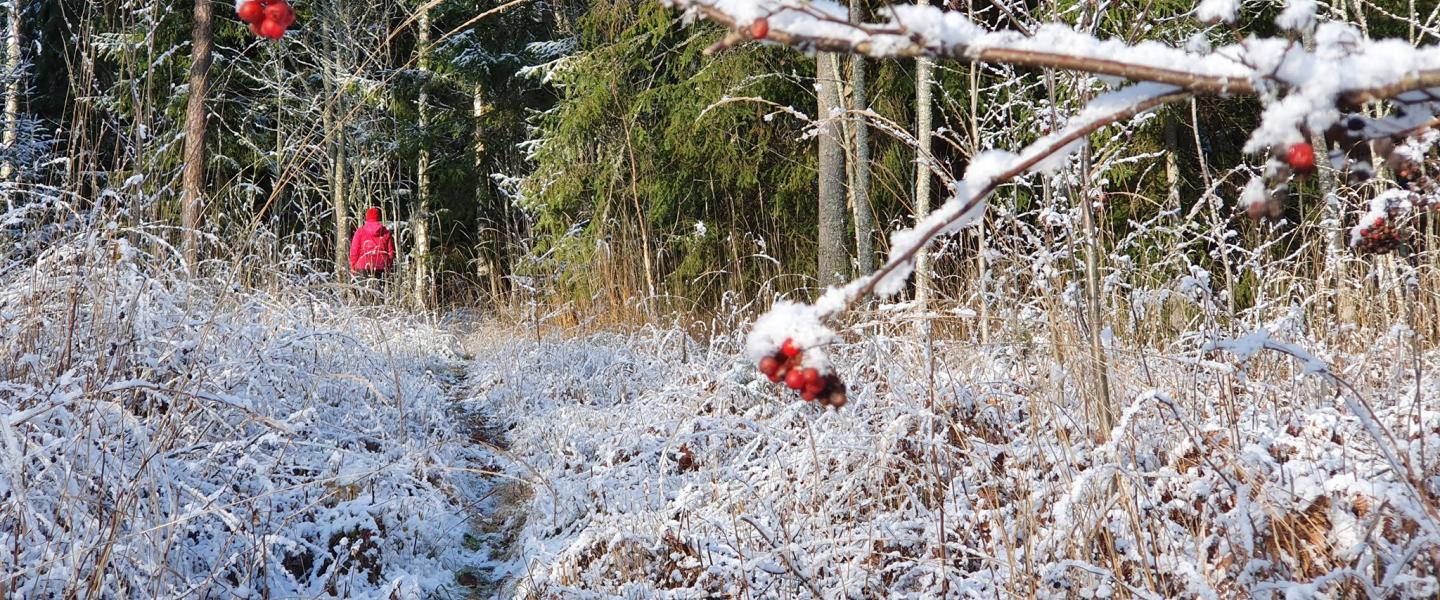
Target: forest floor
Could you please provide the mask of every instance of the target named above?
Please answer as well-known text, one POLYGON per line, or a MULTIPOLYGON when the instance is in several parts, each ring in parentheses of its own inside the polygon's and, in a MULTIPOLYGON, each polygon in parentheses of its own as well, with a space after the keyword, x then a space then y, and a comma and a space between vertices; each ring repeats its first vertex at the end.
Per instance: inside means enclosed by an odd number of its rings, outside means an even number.
POLYGON ((498 452, 476 441, 487 439, 460 408, 471 370, 457 335, 466 323, 387 307, 306 268, 248 271, 219 260, 201 277, 134 246, 122 230, 88 232, 0 269, 0 548, 0 597, 221 597, 462 598, 506 577, 487 536, 505 531, 486 521, 513 488, 494 467, 498 452))
POLYGON ((513 480, 488 523, 508 559, 506 596, 550 598, 855 597, 1430 597, 1438 591, 1440 536, 1435 512, 1440 491, 1440 355, 1407 362, 1403 331, 1356 351, 1340 352, 1317 342, 1288 343, 1304 333, 1278 325, 1185 350, 1159 352, 1113 344, 1112 377, 1120 422, 1103 435, 1087 422, 1083 356, 1042 340, 982 347, 964 340, 919 341, 908 321, 873 321, 830 352, 851 390, 851 404, 840 410, 820 408, 761 378, 743 352, 744 325, 715 323, 702 339, 671 326, 588 333, 492 323, 470 335, 466 412, 484 420, 487 440, 504 440, 496 465, 513 480), (1331 376, 1364 390, 1354 397, 1337 395, 1331 376), (1377 442, 1369 425, 1388 431, 1377 442))
POLYGON ((744 349, 749 317, 583 331, 456 312, 439 317, 365 303, 308 270, 240 284, 242 273, 196 277, 160 267, 118 236, 61 245, 0 277, 0 569, 0 589, 12 597, 678 598, 1181 597, 1432 597, 1440 592, 1440 353, 1418 353, 1401 327, 1339 347, 1294 318, 1228 334, 1211 327, 1155 349, 1110 338, 1105 345, 1117 422, 1104 432, 1094 423, 1094 380, 1084 348, 1056 335, 1046 314, 1007 323, 994 344, 916 337, 912 314, 878 311, 847 327, 828 351, 851 399, 840 411, 808 403, 760 376, 744 349))
POLYGON ((453 323, 451 329, 459 339, 466 365, 456 367, 456 383, 447 395, 461 413, 461 429, 466 435, 469 443, 482 450, 491 461, 484 466, 486 486, 467 508, 472 520, 469 534, 465 538, 466 547, 479 555, 479 560, 462 570, 456 581, 467 590, 466 596, 477 600, 504 597, 513 590, 518 576, 516 540, 525 521, 526 504, 532 494, 530 481, 506 475, 503 463, 510 460, 505 432, 482 412, 468 409, 466 405, 478 393, 471 381, 474 371, 467 366, 478 355, 488 355, 497 351, 496 335, 504 331, 492 322, 470 311, 457 311, 449 321, 453 323))

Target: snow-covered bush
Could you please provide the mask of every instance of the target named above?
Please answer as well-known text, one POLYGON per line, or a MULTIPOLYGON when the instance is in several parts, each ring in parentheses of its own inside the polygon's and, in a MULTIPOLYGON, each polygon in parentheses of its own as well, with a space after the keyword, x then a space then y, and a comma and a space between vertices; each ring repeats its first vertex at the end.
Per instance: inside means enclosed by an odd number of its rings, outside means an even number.
POLYGON ((153 230, 115 226, 71 229, 22 261, 0 265, 0 548, 0 590, 19 598, 102 597, 295 597, 400 598, 434 595, 455 587, 457 575, 482 558, 462 542, 479 480, 465 472, 476 457, 450 408, 449 390, 457 363, 453 337, 415 317, 345 301, 339 291, 286 278, 284 265, 272 265, 282 281, 268 290, 245 287, 234 279, 246 257, 206 265, 206 276, 187 276, 173 252, 153 230))
POLYGON ((1087 428, 1084 359, 1045 337, 983 349, 959 342, 936 342, 932 372, 925 343, 910 336, 909 323, 870 322, 830 350, 850 386, 851 403, 838 412, 805 403, 759 376, 738 337, 719 335, 702 344, 673 329, 538 341, 514 334, 483 353, 472 368, 473 406, 509 430, 512 475, 534 483, 515 568, 521 597, 852 597, 1091 597, 1192 598, 1321 596, 1423 598, 1440 593, 1435 499, 1440 493, 1440 411, 1434 410, 1440 355, 1426 355, 1423 379, 1387 368, 1396 338, 1385 339, 1364 353, 1329 357, 1346 379, 1357 381, 1414 477, 1393 470, 1385 452, 1322 376, 1314 358, 1255 353, 1268 346, 1290 348, 1263 331, 1201 354, 1143 355, 1114 367, 1125 412, 1104 444, 1087 428))

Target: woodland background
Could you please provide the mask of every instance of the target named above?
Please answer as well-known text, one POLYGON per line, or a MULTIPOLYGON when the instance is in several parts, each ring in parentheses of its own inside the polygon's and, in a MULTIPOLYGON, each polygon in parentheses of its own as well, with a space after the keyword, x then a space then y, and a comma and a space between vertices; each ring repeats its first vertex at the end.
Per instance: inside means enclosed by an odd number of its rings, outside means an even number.
MULTIPOLYGON (((731 299, 817 287, 821 206, 816 200, 815 90, 832 81, 844 107, 855 107, 853 58, 843 57, 818 80, 814 58, 782 47, 745 44, 709 58, 701 52, 724 34, 713 24, 685 25, 682 16, 654 2, 346 2, 321 0, 297 4, 299 24, 278 44, 255 39, 225 4, 215 5, 201 221, 213 249, 258 243, 272 258, 253 265, 255 275, 301 263, 324 273, 366 206, 381 206, 398 225, 405 277, 394 299, 426 305, 546 299, 585 313, 652 315, 665 311, 706 312, 731 299)), ((1248 172, 1240 148, 1261 107, 1251 98, 1204 98, 1160 111, 1095 140, 1087 174, 1058 190, 1047 183, 1007 186, 982 226, 946 240, 933 265, 939 295, 973 309, 1026 297, 1056 301, 1087 275, 1086 256, 1092 256, 1099 305, 1119 327, 1158 331, 1193 314, 1137 309, 1139 289, 1204 271, 1228 317, 1269 302, 1290 302, 1350 322, 1364 318, 1365 299, 1399 280, 1390 258, 1359 260, 1333 242, 1359 213, 1326 209, 1326 193, 1350 208, 1364 206, 1366 190, 1323 175, 1295 188, 1280 221, 1250 222, 1234 202, 1248 172), (1082 197, 1095 201, 1088 226, 1082 197)), ((191 72, 192 2, 50 2, 10 3, 10 105, 8 205, 44 204, 47 197, 74 195, 108 216, 139 222, 180 223, 186 106, 191 72)), ((911 222, 919 196, 932 205, 943 184, 917 195, 916 154, 906 137, 917 119, 916 61, 867 60, 864 98, 875 114, 861 159, 850 120, 844 124, 843 234, 840 264, 853 273, 887 250, 887 231, 911 222), (857 205, 873 216, 871 231, 857 234, 857 205)), ((1102 84, 1093 77, 943 61, 934 67, 934 162, 941 171, 962 173, 970 156, 987 147, 1018 147, 1042 133, 1102 84)), ((1107 38, 1161 40, 1175 45, 1221 43, 1248 34, 1274 35, 1275 6, 1258 3, 1234 26, 1207 26, 1190 16, 1191 2, 1109 3, 1100 11, 1078 2, 956 4, 992 28, 1024 27, 1023 22, 1067 21, 1107 38)), ((1436 11, 1403 0, 1341 0, 1325 16, 1355 22, 1371 36, 1434 42, 1436 11)), ((1435 260, 1433 227, 1426 221, 1405 260, 1427 282, 1435 260)), ((34 252, 44 237, 26 236, 12 218, 8 252, 34 252)), ((988 314, 956 324, 966 332, 1004 321, 988 314)), ((1433 301, 1427 292, 1414 304, 1433 333, 1433 301)))
MULTIPOLYGON (((944 60, 862 60, 756 42, 656 1, 296 0, 299 22, 277 43, 255 39, 227 3, 212 0, 6 1, 0 232, 0 597, 620 597, 1435 598, 1440 587, 1440 240, 1434 123, 1403 135, 1404 172, 1377 160, 1368 179, 1326 164, 1269 195, 1245 192, 1268 157, 1241 152, 1264 110, 1256 97, 1197 96, 1097 130, 1051 172, 1023 172, 990 197, 982 220, 935 241, 898 297, 861 299, 803 349, 849 390, 842 410, 805 402, 756 373, 757 356, 821 328, 807 307, 826 285, 868 273, 985 149, 1017 149, 1072 122, 1088 101, 1119 83, 1079 72, 944 60), (370 205, 383 207, 402 251, 397 271, 380 290, 354 283, 343 259, 350 233, 370 205), (1383 244, 1351 234, 1381 192, 1398 206, 1383 244)), ((1370 36, 1428 48, 1440 43, 1440 4, 1413 0, 1248 1, 1234 24, 1205 24, 1192 1, 978 0, 948 5, 988 28, 1025 32, 1051 21, 1100 39, 1157 41, 1203 54, 1255 34, 1311 47, 1310 28, 1274 25, 1287 3, 1370 36)), ((1345 108, 1384 125, 1401 102, 1345 108)), ((1436 104, 1436 88, 1405 107, 1436 104)))

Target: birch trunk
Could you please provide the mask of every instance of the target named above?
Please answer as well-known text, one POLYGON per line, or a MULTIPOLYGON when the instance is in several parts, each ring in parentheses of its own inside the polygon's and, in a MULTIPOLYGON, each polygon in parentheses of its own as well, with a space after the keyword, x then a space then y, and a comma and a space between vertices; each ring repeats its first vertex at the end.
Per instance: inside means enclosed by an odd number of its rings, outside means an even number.
MULTIPOLYGON (((22 19, 19 5, 21 0, 11 0, 7 7, 7 44, 5 66, 8 79, 5 91, 5 112, 3 138, 3 145, 7 152, 14 152, 18 140, 19 110, 21 87, 20 69, 22 61, 21 36, 22 19)), ((0 166, 0 180, 9 181, 14 175, 15 168, 8 156, 0 166)), ((6 192, 7 207, 11 202, 11 193, 6 192)))
MULTIPOLYGON (((429 168, 430 154, 422 143, 417 164, 417 192, 416 203, 411 218, 414 249, 412 255, 414 270, 413 294, 416 307, 427 307, 432 294, 431 289, 429 221, 431 217, 429 168)), ((418 66, 421 76, 422 84, 417 101, 418 117, 418 129, 422 134, 427 131, 429 123, 428 91, 426 87, 430 68, 428 56, 431 37, 430 28, 430 5, 422 5, 418 21, 418 66)))
MULTIPOLYGON (((916 155, 914 218, 917 224, 930 212, 931 172, 929 167, 931 160, 931 143, 933 127, 932 118, 932 61, 926 58, 918 58, 916 68, 916 112, 917 116, 916 133, 917 146, 916 155)), ((917 305, 924 306, 929 300, 931 283, 928 253, 923 247, 916 255, 915 266, 915 298, 917 305)), ((923 0, 916 4, 925 4, 923 0)))
POLYGON ((819 163, 818 202, 818 281, 822 286, 843 284, 848 278, 849 264, 845 241, 845 221, 846 203, 844 163, 845 158, 839 122, 831 113, 842 107, 835 67, 837 59, 835 53, 821 53, 817 55, 818 118, 821 122, 818 140, 819 163))
MULTIPOLYGON (((868 110, 866 83, 866 62, 863 56, 856 55, 851 57, 852 109, 855 113, 853 120, 853 142, 854 146, 853 161, 849 169, 856 241, 856 268, 859 274, 868 274, 874 270, 873 219, 869 195, 870 177, 870 156, 867 121, 862 112, 868 110)), ((859 0, 850 0, 850 19, 857 24, 862 19, 863 3, 859 0)))

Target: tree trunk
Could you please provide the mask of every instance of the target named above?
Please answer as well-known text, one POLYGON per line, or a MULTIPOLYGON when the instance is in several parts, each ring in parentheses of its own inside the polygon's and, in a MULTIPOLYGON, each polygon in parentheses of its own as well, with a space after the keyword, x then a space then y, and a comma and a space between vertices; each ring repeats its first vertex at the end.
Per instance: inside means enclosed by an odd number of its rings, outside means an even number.
POLYGON ((194 23, 192 33, 192 62, 189 80, 190 94, 187 105, 184 154, 184 168, 182 178, 182 249, 185 261, 193 267, 198 257, 198 232, 204 196, 205 171, 206 104, 208 93, 208 73, 212 59, 213 37, 212 24, 213 10, 211 0, 195 0, 193 15, 194 23))
MULTIPOLYGON (((1342 225, 1345 221, 1341 203, 1337 200, 1332 202, 1332 197, 1341 183, 1328 158, 1329 147, 1324 138, 1323 131, 1312 132, 1309 140, 1315 153, 1316 189, 1322 212, 1322 222, 1327 237, 1320 274, 1316 283, 1317 287, 1336 291, 1335 300, 1332 304, 1335 310, 1334 316, 1339 323, 1353 322, 1360 311, 1351 301, 1351 295, 1339 292, 1347 289, 1347 275, 1344 263, 1344 253, 1348 245, 1348 237, 1342 225)), ((1302 43, 1305 49, 1313 51, 1315 47, 1313 32, 1305 32, 1302 37, 1302 43)), ((1336 18, 1342 21, 1347 20, 1344 2, 1335 5, 1336 18)))
MULTIPOLYGON (((979 301, 980 338, 981 344, 988 347, 990 340, 989 282, 990 278, 988 256, 989 244, 988 211, 979 218, 977 233, 977 282, 979 301)), ((979 156, 982 151, 979 121, 980 71, 978 62, 971 62, 969 72, 969 97, 970 157, 979 156)))
MULTIPOLYGON (((853 162, 849 168, 856 241, 856 269, 861 274, 868 274, 874 270, 874 251, 873 242, 874 228, 869 195, 870 177, 870 157, 867 120, 861 112, 868 109, 866 85, 866 64, 864 56, 854 55, 851 59, 852 107, 856 114, 853 120, 853 162)), ((858 23, 862 17, 863 3, 859 0, 850 0, 850 21, 858 23)))
POLYGON ((818 205, 818 280, 821 285, 842 285, 848 277, 849 263, 845 241, 845 220, 846 204, 843 142, 838 120, 830 118, 832 111, 842 107, 836 76, 836 54, 820 52, 817 56, 817 79, 818 89, 817 116, 821 122, 818 139, 819 162, 818 205))
MULTIPOLYGON (((5 106, 3 144, 8 153, 14 153, 18 141, 19 111, 21 87, 20 71, 22 60, 21 35, 22 20, 19 6, 20 0, 11 0, 7 7, 7 17, 8 23, 5 67, 8 80, 5 91, 5 106)), ((0 180, 9 181, 14 176, 15 168, 8 155, 0 166, 0 180)), ((7 191, 5 195, 8 208, 12 206, 13 192, 7 191)))
POLYGON ((336 272, 338 280, 343 283, 348 280, 349 269, 348 258, 348 248, 351 235, 347 191, 347 153, 343 136, 337 136, 333 153, 331 191, 334 214, 336 254, 336 272))
MULTIPOLYGON (((335 115, 346 115, 341 99, 343 92, 336 83, 341 52, 337 40, 331 39, 326 45, 329 56, 326 70, 323 115, 325 130, 331 142, 331 165, 330 180, 332 208, 334 215, 335 271, 339 283, 346 283, 349 278, 349 244, 351 235, 347 191, 347 164, 346 139, 343 120, 335 115)), ((331 31, 341 31, 342 23, 334 23, 331 31)), ((340 6, 336 5, 333 10, 338 14, 340 6)))
MULTIPOLYGON (((1212 229, 1220 233, 1219 254, 1225 277, 1224 281, 1227 304, 1227 321, 1233 320, 1236 313, 1236 305, 1235 280, 1239 273, 1232 263, 1229 239, 1226 232, 1227 226, 1220 210, 1220 199, 1212 192, 1213 181, 1207 161, 1205 148, 1199 130, 1198 105, 1195 99, 1191 97, 1189 104, 1193 138, 1201 180, 1206 192, 1200 200, 1209 204, 1212 229)), ((1179 208, 1178 191, 1177 187, 1175 208, 1179 208)))
POLYGON ((649 223, 646 208, 642 202, 638 188, 638 169, 633 141, 632 123, 627 120, 625 126, 625 133, 627 156, 631 175, 630 182, 631 195, 637 219, 637 229, 641 239, 642 261, 642 266, 648 294, 644 305, 648 311, 652 301, 657 299, 657 281, 654 262, 655 251, 652 247, 649 223))
MULTIPOLYGON (((412 255, 414 266, 414 304, 419 307, 427 307, 432 294, 431 289, 429 222, 431 217, 429 172, 430 154, 425 145, 421 144, 417 166, 417 196, 411 219, 414 248, 412 255)), ((418 115, 418 130, 423 134, 428 130, 429 120, 428 91, 430 28, 429 4, 422 6, 418 21, 418 66, 422 81, 417 103, 418 115)))
MULTIPOLYGON (((917 115, 916 134, 917 145, 916 156, 914 218, 917 224, 929 213, 932 174, 929 166, 931 162, 932 112, 932 61, 925 58, 918 58, 916 66, 916 111, 917 115)), ((916 255, 915 266, 916 303, 922 307, 929 301, 931 285, 928 253, 923 247, 916 255)), ((926 4, 921 0, 916 4, 926 4)))
MULTIPOLYGON (((502 297, 505 272, 504 261, 505 246, 508 235, 504 213, 506 206, 499 202, 493 202, 488 206, 479 206, 477 228, 478 237, 477 260, 477 277, 488 285, 491 301, 498 303, 502 297)), ((473 166, 476 173, 484 173, 487 148, 484 133, 483 118, 490 110, 484 99, 484 87, 478 84, 473 88, 472 105, 472 115, 474 119, 473 166)), ((475 193, 477 205, 487 196, 490 188, 489 177, 478 177, 475 193)))

